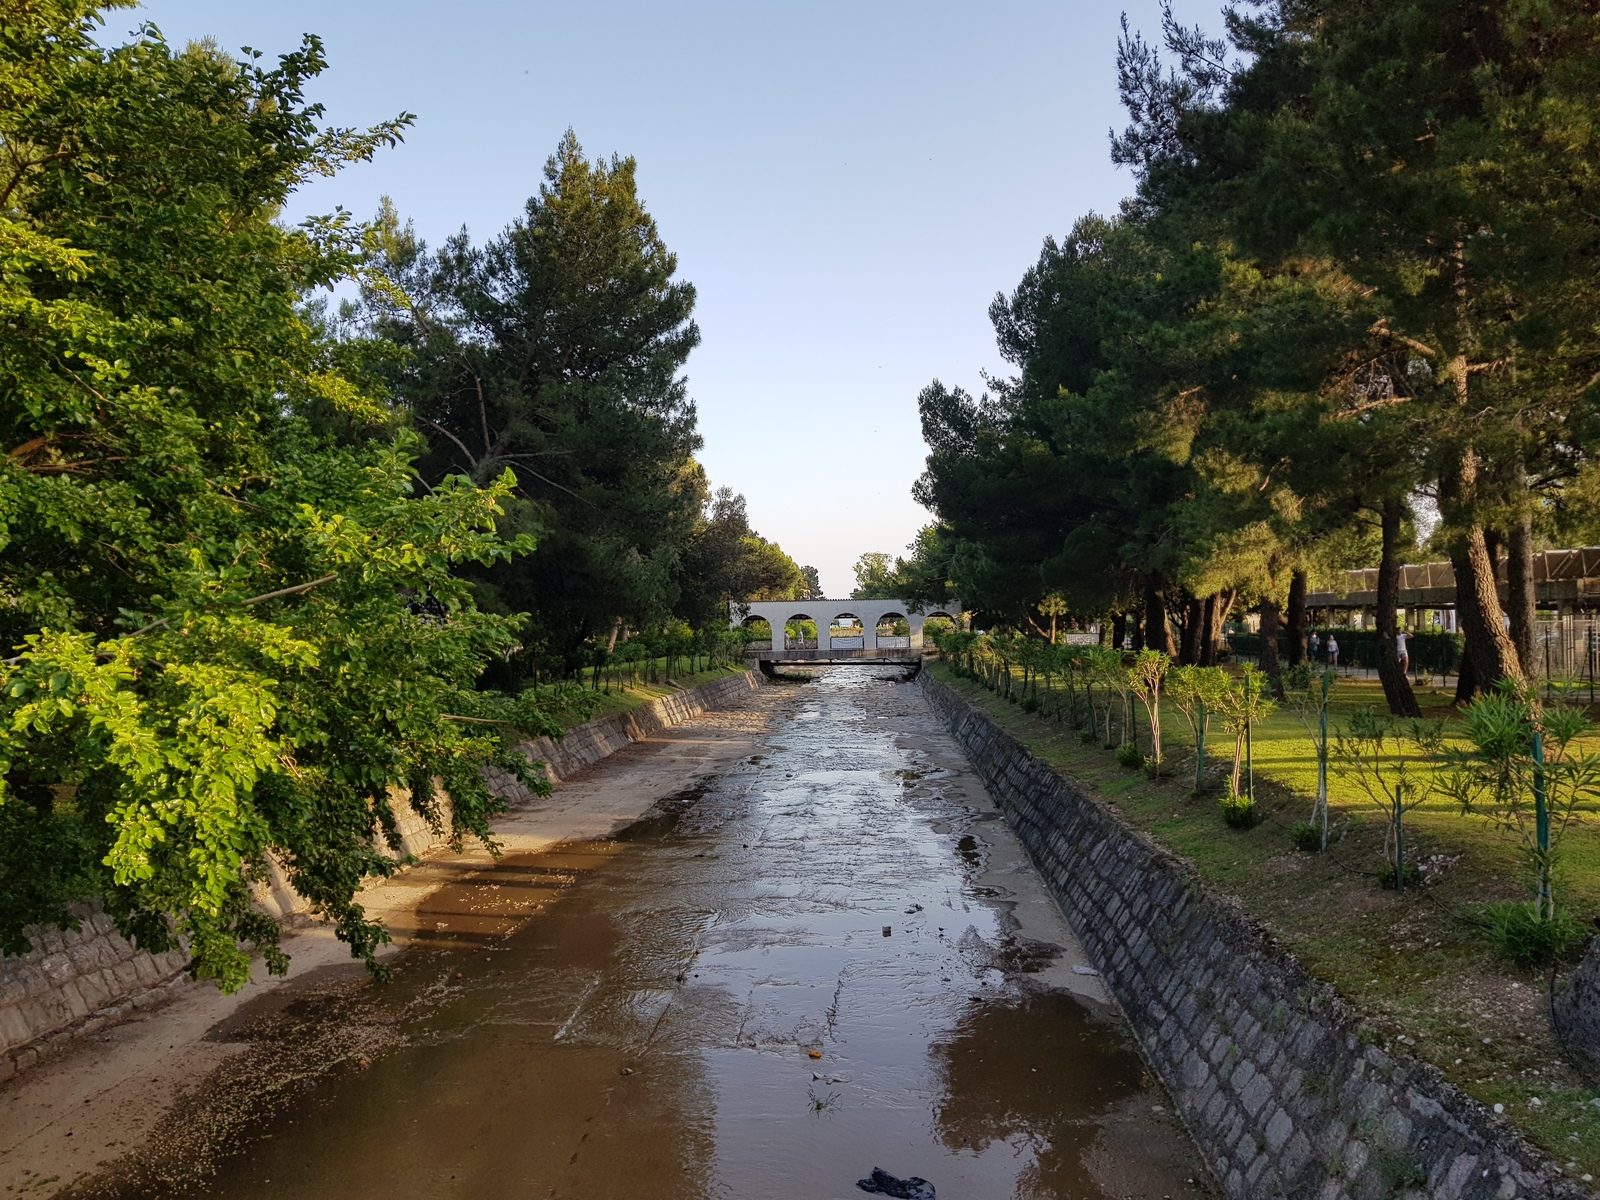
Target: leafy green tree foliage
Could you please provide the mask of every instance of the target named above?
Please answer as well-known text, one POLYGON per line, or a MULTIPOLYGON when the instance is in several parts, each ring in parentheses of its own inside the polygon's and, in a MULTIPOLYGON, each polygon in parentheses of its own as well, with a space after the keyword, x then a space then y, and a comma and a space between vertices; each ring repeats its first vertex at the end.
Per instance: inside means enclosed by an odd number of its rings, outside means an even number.
POLYGON ((750 526, 745 499, 724 486, 710 500, 683 547, 676 612, 694 628, 707 628, 727 621, 728 602, 801 599, 807 584, 800 567, 776 544, 761 538, 750 526))
POLYGON ((519 481, 503 527, 539 534, 540 552, 475 575, 485 604, 501 612, 531 612, 522 657, 567 671, 582 662, 584 642, 624 626, 642 628, 667 618, 678 603, 682 551, 702 520, 705 481, 691 456, 701 444, 681 368, 700 337, 692 318, 695 296, 637 194, 634 159, 588 160, 570 130, 546 164, 544 181, 521 217, 485 245, 473 245, 464 232, 431 253, 388 208, 381 213, 383 278, 366 289, 361 310, 345 314, 364 332, 391 340, 406 351, 403 368, 392 373, 391 388, 431 447, 422 469, 429 485, 457 473, 482 484, 513 468, 519 481))
POLYGON ((898 599, 898 583, 891 555, 881 552, 868 552, 859 557, 854 568, 856 583, 850 597, 856 599, 898 599))
POLYGON ((363 879, 395 870, 394 816, 408 802, 451 837, 484 836, 497 805, 479 774, 490 763, 528 775, 506 734, 549 726, 540 707, 476 694, 472 685, 485 660, 509 647, 515 622, 476 611, 456 566, 502 562, 532 544, 495 534, 514 481, 498 473, 480 489, 458 476, 415 495, 417 440, 387 434, 385 411, 301 310, 307 292, 351 272, 358 234, 336 219, 287 230, 274 217, 295 185, 396 141, 407 118, 364 132, 324 127, 303 89, 325 66, 315 38, 269 67, 198 46, 176 53, 151 28, 110 49, 95 41, 100 6, 69 0, 8 7, 0 53, 0 561, 0 896, 0 947, 21 950, 25 923, 66 920, 65 901, 99 893, 123 929, 154 950, 185 938, 195 974, 236 989, 248 976, 252 944, 280 971, 276 926, 250 903, 269 856, 367 961, 386 936, 353 899, 363 879), (455 801, 447 821, 433 780, 441 780, 455 801))
POLYGON ((1372 5, 1353 0, 1313 5, 1284 0, 1232 21, 1231 36, 1247 62, 1225 65, 1227 46, 1166 20, 1166 41, 1180 68, 1169 74, 1138 38, 1122 44, 1122 79, 1135 121, 1115 149, 1141 173, 1141 211, 1225 229, 1247 252, 1273 262, 1326 257, 1365 292, 1375 347, 1346 382, 1362 405, 1405 408, 1404 438, 1423 449, 1457 570, 1468 649, 1480 686, 1525 672, 1496 596, 1491 531, 1510 529, 1518 561, 1512 582, 1525 601, 1512 612, 1513 628, 1527 624, 1531 586, 1528 491, 1569 476, 1593 444, 1596 349, 1591 264, 1600 242, 1592 217, 1598 176, 1593 130, 1600 108, 1594 83, 1600 64, 1600 17, 1584 6, 1461 4, 1438 0, 1372 5))

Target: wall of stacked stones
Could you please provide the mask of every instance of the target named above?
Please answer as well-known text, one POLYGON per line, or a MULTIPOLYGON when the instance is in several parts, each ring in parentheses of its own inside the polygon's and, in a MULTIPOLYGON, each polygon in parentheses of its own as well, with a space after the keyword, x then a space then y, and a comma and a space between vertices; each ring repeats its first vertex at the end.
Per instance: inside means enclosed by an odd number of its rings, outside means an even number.
MULTIPOLYGON (((548 774, 553 782, 562 782, 632 743, 646 739, 702 713, 734 705, 763 683, 758 672, 747 671, 663 697, 630 711, 595 720, 571 729, 561 741, 541 738, 524 743, 523 749, 532 759, 546 761, 548 774)), ((514 780, 498 781, 509 796, 520 790, 514 780)))
POLYGON ((0 1081, 29 1066, 67 1040, 125 1018, 136 1010, 156 1006, 187 964, 187 954, 176 950, 158 955, 140 951, 118 933, 112 920, 94 903, 70 906, 81 927, 77 930, 33 928, 27 931, 35 950, 21 957, 0 956, 0 1081))
POLYGON ((1122 1008, 1149 1062, 1166 1084, 1216 1177, 1229 1197, 1317 1197, 1332 1200, 1422 1196, 1445 1200, 1503 1200, 1587 1196, 1552 1163, 1427 1063, 1392 1057, 1369 1043, 1357 1014, 1237 907, 1205 890, 1186 864, 1125 824, 1099 801, 1041 761, 950 687, 924 674, 921 684, 1015 830, 1122 1008))
MULTIPOLYGON (((95 905, 86 903, 71 908, 80 921, 79 931, 36 928, 27 931, 34 951, 20 957, 0 956, 0 1080, 6 1079, 73 1039, 163 1002, 183 980, 187 957, 181 950, 154 955, 137 949, 119 934, 110 918, 95 905)), ((747 672, 658 699, 632 712, 576 726, 560 743, 541 738, 522 747, 531 758, 548 761, 553 781, 560 781, 627 746, 702 713, 734 704, 762 683, 758 673, 747 672)), ((308 920, 311 907, 293 888, 279 864, 268 861, 268 878, 255 888, 261 909, 285 921, 308 920)), ((420 856, 441 843, 429 823, 397 794, 394 807, 402 854, 420 856)), ((509 778, 503 792, 514 805, 531 799, 509 778)), ((449 823, 448 797, 443 797, 443 820, 449 823)))

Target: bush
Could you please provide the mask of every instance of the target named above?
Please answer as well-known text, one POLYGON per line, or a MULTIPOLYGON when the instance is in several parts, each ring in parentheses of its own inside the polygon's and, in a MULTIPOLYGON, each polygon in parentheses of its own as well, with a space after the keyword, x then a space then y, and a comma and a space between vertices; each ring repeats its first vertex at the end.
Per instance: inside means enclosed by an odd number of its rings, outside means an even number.
POLYGON ((1144 756, 1135 743, 1127 742, 1117 747, 1116 754, 1116 761, 1125 768, 1136 769, 1144 765, 1144 756))
POLYGON ((1516 902, 1491 906, 1484 911, 1484 922, 1491 941, 1502 958, 1516 966, 1524 968, 1547 967, 1578 952, 1586 943, 1589 933, 1567 910, 1558 909, 1553 918, 1541 920, 1530 903, 1516 902))
POLYGON ((1040 702, 1038 698, 1030 695, 1022 700, 1020 706, 1024 712, 1033 713, 1037 711, 1040 707, 1040 702))
MULTIPOLYGON (((1422 887, 1425 882, 1420 868, 1416 863, 1408 861, 1405 866, 1405 885, 1407 889, 1414 889, 1422 887)), ((1386 865, 1380 877, 1382 887, 1389 890, 1395 890, 1395 871, 1392 863, 1386 865)))
POLYGON ((1230 796, 1222 797, 1220 807, 1224 821, 1230 828, 1241 829, 1250 829, 1256 824, 1257 812, 1255 803, 1247 796, 1230 796))
POLYGON ((1290 841, 1296 850, 1307 853, 1317 853, 1322 851, 1322 831, 1320 825, 1306 820, 1293 825, 1289 832, 1290 841))

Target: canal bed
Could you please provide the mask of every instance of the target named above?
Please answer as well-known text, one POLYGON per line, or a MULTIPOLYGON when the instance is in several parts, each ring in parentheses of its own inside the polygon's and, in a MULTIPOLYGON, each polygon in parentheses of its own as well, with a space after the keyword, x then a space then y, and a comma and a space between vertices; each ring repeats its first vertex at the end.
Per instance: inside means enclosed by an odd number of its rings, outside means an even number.
POLYGON ((940 1199, 1166 1197, 1208 1191, 1197 1155, 1020 846, 915 687, 887 668, 837 667, 787 689, 755 753, 669 799, 617 836, 512 858, 439 889, 415 915, 415 942, 385 987, 348 976, 243 1012, 211 1035, 248 1048, 166 1120, 160 1134, 83 1195, 167 1195, 178 1189, 229 1197, 304 1197, 846 1198, 873 1169, 928 1179, 940 1199))

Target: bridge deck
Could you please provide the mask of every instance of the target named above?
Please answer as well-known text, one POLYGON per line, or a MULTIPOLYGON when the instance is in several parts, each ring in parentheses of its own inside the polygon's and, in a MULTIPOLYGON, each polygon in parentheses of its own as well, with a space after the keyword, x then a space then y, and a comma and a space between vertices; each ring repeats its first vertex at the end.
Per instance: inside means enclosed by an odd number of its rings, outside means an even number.
POLYGON ((900 648, 869 648, 797 649, 747 649, 746 658, 759 662, 822 665, 862 662, 917 664, 922 661, 922 649, 900 648))

